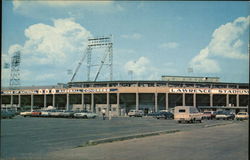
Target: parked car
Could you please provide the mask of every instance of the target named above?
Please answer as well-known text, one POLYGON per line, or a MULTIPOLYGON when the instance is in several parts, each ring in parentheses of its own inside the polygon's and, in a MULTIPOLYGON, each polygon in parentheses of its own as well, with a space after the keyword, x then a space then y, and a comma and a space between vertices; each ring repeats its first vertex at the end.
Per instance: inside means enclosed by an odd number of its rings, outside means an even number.
POLYGON ((24 117, 31 116, 32 114, 32 112, 30 111, 23 111, 25 112, 20 112, 20 115, 24 117))
POLYGON ((61 114, 62 117, 65 118, 73 118, 74 116, 75 111, 74 113, 74 111, 70 111, 64 110, 61 114))
POLYGON ((157 116, 155 115, 159 113, 157 112, 153 112, 149 113, 145 116, 152 117, 157 116))
POLYGON ((95 113, 87 111, 79 111, 81 112, 74 113, 74 117, 77 118, 87 118, 85 119, 90 118, 96 118, 98 115, 95 113))
POLYGON ((153 117, 159 119, 173 119, 174 118, 174 114, 173 114, 170 112, 160 112, 156 113, 153 117))
POLYGON ((50 110, 41 110, 41 115, 39 116, 44 117, 49 117, 50 115, 50 110))
POLYGON ((32 117, 37 117, 41 115, 41 111, 32 111, 31 114, 32 117))
POLYGON ((175 111, 174 114, 174 119, 179 123, 184 122, 188 122, 192 123, 197 121, 201 123, 202 121, 202 113, 200 113, 196 107, 190 106, 176 106, 174 110, 175 111))
POLYGON ((57 118, 62 117, 62 112, 64 111, 60 110, 51 110, 49 113, 49 117, 53 117, 57 118))
POLYGON ((204 119, 215 119, 216 113, 215 111, 204 111, 202 117, 204 119))
POLYGON ((11 119, 12 118, 15 116, 15 112, 14 112, 7 110, 1 110, 1 118, 3 119, 7 119, 7 118, 11 119))
POLYGON ((134 116, 132 117, 142 117, 144 114, 143 110, 131 110, 128 112, 128 116, 130 117, 134 116))
POLYGON ((216 114, 216 118, 215 116, 216 120, 224 119, 222 120, 231 120, 229 119, 233 120, 235 117, 235 115, 234 114, 229 112, 230 111, 218 111, 216 114))
POLYGON ((235 116, 236 120, 247 120, 249 117, 248 113, 246 112, 240 112, 235 116))

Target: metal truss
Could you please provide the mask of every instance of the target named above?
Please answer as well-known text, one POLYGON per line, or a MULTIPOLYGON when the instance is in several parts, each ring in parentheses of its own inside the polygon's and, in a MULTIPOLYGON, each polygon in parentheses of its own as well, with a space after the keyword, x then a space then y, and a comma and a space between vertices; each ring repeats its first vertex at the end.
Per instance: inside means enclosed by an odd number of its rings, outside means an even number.
POLYGON ((73 81, 81 66, 86 57, 87 59, 87 80, 90 81, 97 81, 97 80, 99 76, 102 71, 102 69, 105 65, 109 70, 109 80, 112 80, 113 74, 113 50, 112 35, 104 37, 89 38, 87 47, 84 53, 82 58, 78 64, 78 65, 71 79, 71 83, 73 81), (93 58, 94 54, 98 54, 92 51, 96 50, 101 48, 101 49, 105 49, 104 53, 102 53, 102 57, 101 60, 97 60, 93 58), (98 67, 98 68, 93 80, 91 80, 91 76, 93 75, 93 69, 94 67, 98 67))
POLYGON ((10 84, 9 82, 10 87, 16 87, 21 85, 20 80, 20 67, 21 57, 21 53, 22 52, 19 51, 15 52, 13 56, 11 58, 11 67, 10 80, 10 84))

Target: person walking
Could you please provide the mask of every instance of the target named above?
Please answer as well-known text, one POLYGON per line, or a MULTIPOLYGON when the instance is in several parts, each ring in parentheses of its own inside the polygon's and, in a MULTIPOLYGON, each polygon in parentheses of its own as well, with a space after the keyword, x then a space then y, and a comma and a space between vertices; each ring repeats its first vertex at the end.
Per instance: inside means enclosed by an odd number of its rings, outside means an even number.
POLYGON ((105 109, 102 109, 103 120, 105 120, 105 111, 106 113, 105 109))

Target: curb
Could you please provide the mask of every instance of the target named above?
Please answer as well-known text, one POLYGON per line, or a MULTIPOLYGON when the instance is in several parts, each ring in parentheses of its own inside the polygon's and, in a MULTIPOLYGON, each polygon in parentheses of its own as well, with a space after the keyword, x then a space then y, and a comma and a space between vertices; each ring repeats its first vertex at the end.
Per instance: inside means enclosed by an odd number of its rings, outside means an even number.
POLYGON ((150 132, 149 133, 137 134, 125 136, 116 137, 106 138, 94 140, 90 140, 86 142, 85 146, 93 145, 97 145, 98 144, 111 142, 118 141, 129 140, 127 139, 141 138, 151 136, 159 135, 164 134, 166 134, 178 132, 181 130, 166 130, 166 131, 150 132))
POLYGON ((233 122, 229 123, 225 123, 219 124, 208 125, 205 125, 204 128, 212 127, 226 125, 233 124, 233 122))

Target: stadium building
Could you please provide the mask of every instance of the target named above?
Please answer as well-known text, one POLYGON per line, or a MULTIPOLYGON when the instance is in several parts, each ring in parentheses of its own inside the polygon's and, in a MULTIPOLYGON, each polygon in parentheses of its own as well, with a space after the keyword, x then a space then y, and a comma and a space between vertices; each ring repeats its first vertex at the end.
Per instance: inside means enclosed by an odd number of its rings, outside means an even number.
POLYGON ((249 101, 249 83, 232 83, 220 82, 218 77, 201 77, 179 76, 162 76, 162 80, 156 81, 102 81, 96 82, 92 81, 76 82, 70 82, 67 84, 58 84, 54 86, 26 87, 20 87, 17 89, 2 88, 1 93, 1 107, 16 106, 18 110, 39 109, 50 106, 53 106, 61 110, 88 110, 100 114, 101 110, 104 109, 111 111, 113 116, 124 116, 130 109, 144 110, 145 113, 163 110, 168 110, 170 111, 176 106, 184 105, 189 106, 197 106, 201 111, 208 110, 230 110, 236 113, 243 111, 248 111, 249 101))

